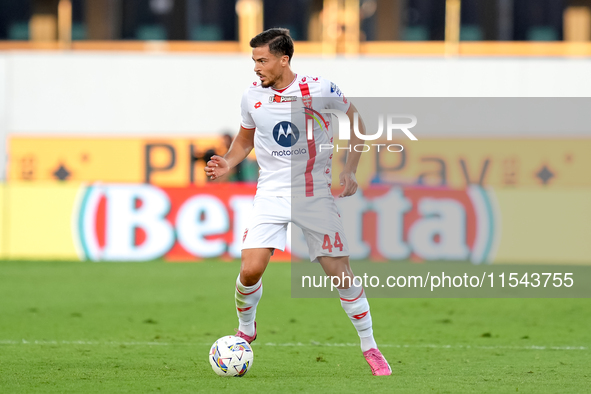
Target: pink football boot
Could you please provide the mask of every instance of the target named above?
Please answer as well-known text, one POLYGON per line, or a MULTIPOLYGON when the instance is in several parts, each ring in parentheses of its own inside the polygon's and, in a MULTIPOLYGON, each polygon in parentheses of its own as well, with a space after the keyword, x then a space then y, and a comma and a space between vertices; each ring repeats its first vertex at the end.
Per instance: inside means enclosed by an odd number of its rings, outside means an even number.
POLYGON ((236 331, 238 332, 234 335, 245 340, 249 343, 251 343, 255 340, 257 336, 256 329, 256 322, 254 323, 255 327, 255 332, 253 336, 249 336, 240 331, 236 331))
POLYGON ((387 361, 378 349, 374 348, 362 353, 370 366, 372 371, 372 374, 376 376, 382 376, 391 375, 392 371, 387 361))

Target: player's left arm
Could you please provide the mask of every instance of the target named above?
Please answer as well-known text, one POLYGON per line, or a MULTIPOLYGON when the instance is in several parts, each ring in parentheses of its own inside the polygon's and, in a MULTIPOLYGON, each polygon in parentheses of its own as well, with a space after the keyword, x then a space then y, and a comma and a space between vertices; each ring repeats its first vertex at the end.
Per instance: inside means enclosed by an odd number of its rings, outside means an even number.
MULTIPOLYGON (((343 171, 339 174, 340 185, 344 187, 343 191, 339 194, 339 198, 347 197, 353 195, 357 190, 358 184, 355 176, 361 155, 362 152, 358 152, 352 148, 347 155, 347 159, 343 171)), ((356 134, 353 130, 354 120, 354 115, 357 111, 352 102, 349 107, 347 114, 351 128, 349 146, 353 146, 365 143, 356 134)), ((365 134, 365 126, 360 114, 358 118, 359 124, 359 131, 361 134, 365 134)))

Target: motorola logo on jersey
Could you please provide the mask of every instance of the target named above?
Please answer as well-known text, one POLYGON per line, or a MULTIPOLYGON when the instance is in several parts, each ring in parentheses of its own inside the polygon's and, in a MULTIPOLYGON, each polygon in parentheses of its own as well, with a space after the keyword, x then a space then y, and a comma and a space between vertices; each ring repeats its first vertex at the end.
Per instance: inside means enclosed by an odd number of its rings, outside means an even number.
POLYGON ((297 127, 292 123, 287 121, 283 121, 276 124, 273 130, 273 137, 276 142, 281 146, 287 148, 291 147, 296 144, 299 139, 300 133, 297 127))

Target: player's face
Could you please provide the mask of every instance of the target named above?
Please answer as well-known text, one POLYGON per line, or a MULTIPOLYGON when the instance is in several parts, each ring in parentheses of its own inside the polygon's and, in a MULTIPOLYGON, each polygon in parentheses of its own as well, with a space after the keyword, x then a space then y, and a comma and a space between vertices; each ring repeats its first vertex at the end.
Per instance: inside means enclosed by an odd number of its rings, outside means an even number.
POLYGON ((278 57, 270 52, 268 45, 261 47, 253 48, 253 54, 252 58, 255 63, 254 71, 260 79, 261 83, 263 87, 272 87, 279 81, 285 69, 285 67, 288 63, 288 56, 284 56, 278 57))

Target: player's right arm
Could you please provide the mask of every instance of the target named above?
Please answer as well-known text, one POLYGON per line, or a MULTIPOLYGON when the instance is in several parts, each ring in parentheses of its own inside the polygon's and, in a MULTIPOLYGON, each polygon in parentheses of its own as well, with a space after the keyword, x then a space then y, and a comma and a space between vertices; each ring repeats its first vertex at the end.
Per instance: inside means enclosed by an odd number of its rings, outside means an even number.
POLYGON ((227 153, 223 157, 215 155, 207 163, 205 169, 206 174, 212 181, 226 174, 234 167, 245 159, 253 149, 254 145, 254 137, 255 129, 247 129, 241 126, 238 134, 232 143, 227 153))

